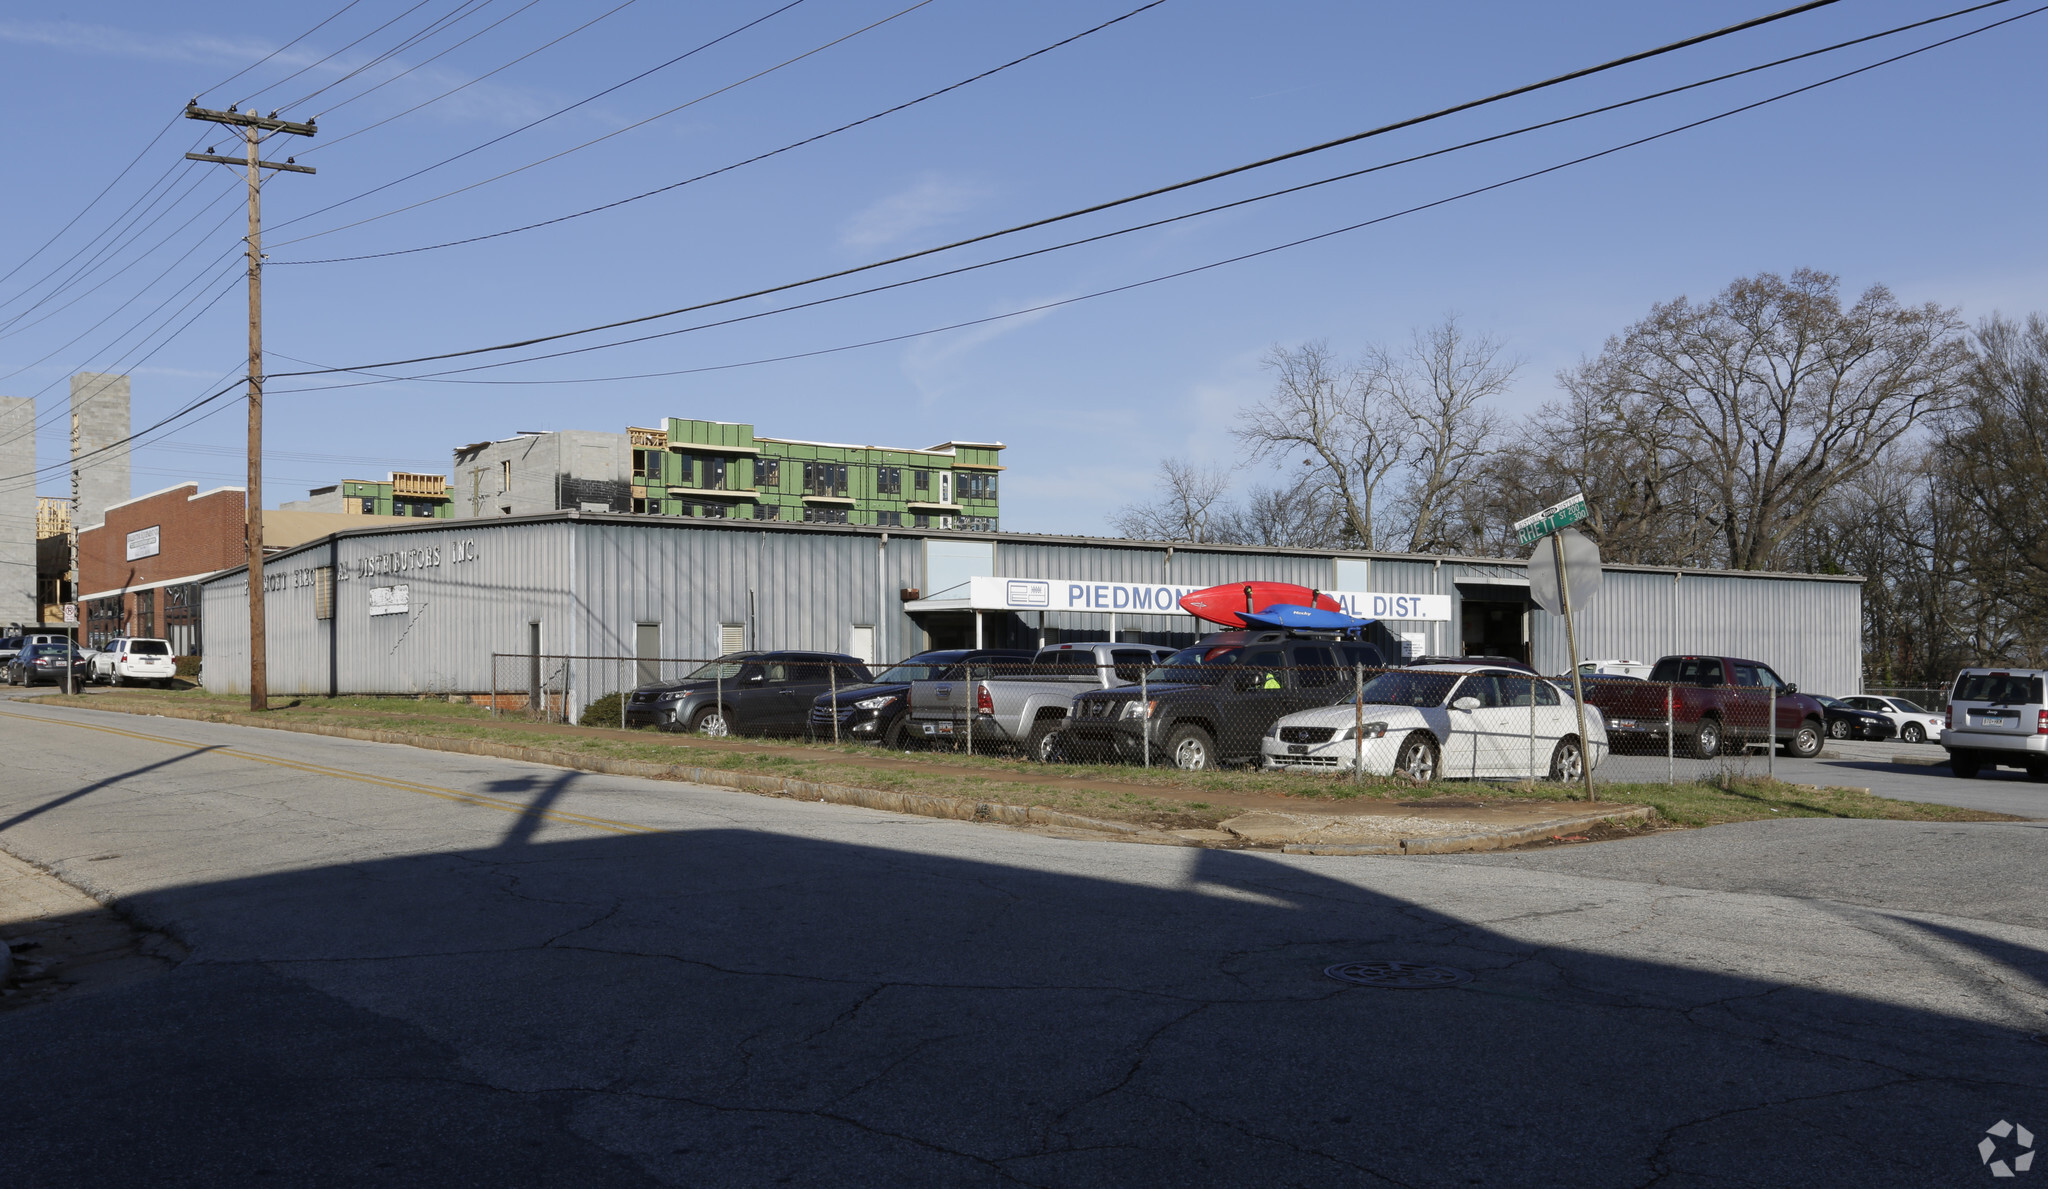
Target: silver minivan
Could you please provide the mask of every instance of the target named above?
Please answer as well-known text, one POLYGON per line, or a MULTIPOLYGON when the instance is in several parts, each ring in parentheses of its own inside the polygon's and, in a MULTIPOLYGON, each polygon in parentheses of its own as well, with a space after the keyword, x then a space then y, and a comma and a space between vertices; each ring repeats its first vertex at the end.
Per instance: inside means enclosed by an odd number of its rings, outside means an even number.
POLYGON ((2048 670, 1964 669, 1957 678, 1951 694, 1949 713, 1941 737, 1954 776, 1973 779, 1984 768, 2001 766, 2024 769, 2033 781, 2048 782, 2048 695, 2048 670))

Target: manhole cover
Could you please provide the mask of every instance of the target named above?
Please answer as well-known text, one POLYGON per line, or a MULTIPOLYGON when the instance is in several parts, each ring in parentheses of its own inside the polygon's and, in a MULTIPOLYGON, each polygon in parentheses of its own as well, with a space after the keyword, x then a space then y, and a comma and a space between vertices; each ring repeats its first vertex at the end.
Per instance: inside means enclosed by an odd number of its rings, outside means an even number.
POLYGON ((1427 989, 1459 986, 1473 978, 1470 972, 1447 966, 1390 961, 1386 962, 1357 962, 1337 964, 1326 968, 1324 974, 1336 980, 1360 985, 1399 989, 1427 989))

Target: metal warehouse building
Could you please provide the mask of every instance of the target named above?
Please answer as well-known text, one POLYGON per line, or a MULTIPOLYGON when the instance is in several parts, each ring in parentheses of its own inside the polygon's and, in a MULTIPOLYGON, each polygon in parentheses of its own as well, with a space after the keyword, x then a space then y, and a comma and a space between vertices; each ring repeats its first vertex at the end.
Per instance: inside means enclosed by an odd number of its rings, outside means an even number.
MULTIPOLYGON (((502 680, 491 655, 705 658, 745 648, 834 650, 885 663, 928 647, 1110 638, 1172 644, 1190 642, 1210 627, 1171 608, 1184 590, 1250 580, 1287 581, 1336 594, 1356 613, 1380 619, 1371 631, 1388 653, 1522 656, 1547 674, 1568 668, 1563 622, 1530 602, 1524 562, 1493 559, 1143 542, 1124 540, 557 512, 546 515, 351 529, 279 554, 265 562, 269 690, 278 695, 485 693, 502 680)), ((1610 565, 1600 595, 1576 615, 1582 658, 1652 659, 1670 653, 1718 653, 1761 659, 1804 689, 1841 695, 1860 693, 1860 578, 1704 571, 1610 565)), ((247 692, 246 571, 229 569, 204 581, 205 688, 220 693, 247 692)), ((633 680, 633 665, 588 663, 560 667, 569 713, 633 680)))

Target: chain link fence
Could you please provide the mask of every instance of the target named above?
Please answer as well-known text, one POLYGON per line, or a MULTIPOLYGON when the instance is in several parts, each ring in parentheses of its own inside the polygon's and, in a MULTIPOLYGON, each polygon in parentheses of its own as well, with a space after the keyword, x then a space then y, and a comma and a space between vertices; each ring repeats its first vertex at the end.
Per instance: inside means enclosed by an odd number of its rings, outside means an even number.
POLYGON ((1783 696, 1778 687, 1671 685, 1603 676, 1582 680, 1589 709, 1583 734, 1570 680, 1502 670, 1471 674, 1339 662, 1341 648, 1326 649, 1331 665, 1287 664, 1284 650, 1230 649, 1192 663, 1161 664, 1164 649, 1120 645, 1070 650, 1034 661, 902 664, 876 667, 818 656, 698 658, 494 654, 488 703, 494 715, 587 725, 874 744, 894 749, 1013 756, 1044 762, 1183 768, 1257 767, 1354 780, 1400 772, 1416 779, 1576 780, 1590 758, 1596 782, 1685 782, 1775 775, 1777 757, 1819 755, 1826 729, 1809 701, 1783 696))

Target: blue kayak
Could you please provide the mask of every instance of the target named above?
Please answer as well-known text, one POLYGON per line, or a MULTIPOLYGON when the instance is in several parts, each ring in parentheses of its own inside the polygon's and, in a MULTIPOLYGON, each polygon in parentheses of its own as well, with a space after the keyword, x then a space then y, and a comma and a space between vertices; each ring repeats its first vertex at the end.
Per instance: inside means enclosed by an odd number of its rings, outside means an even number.
POLYGON ((1354 617, 1342 612, 1296 604, 1277 604, 1268 606, 1257 612, 1240 612, 1240 617, 1247 626, 1302 630, 1353 632, 1376 621, 1354 617))

